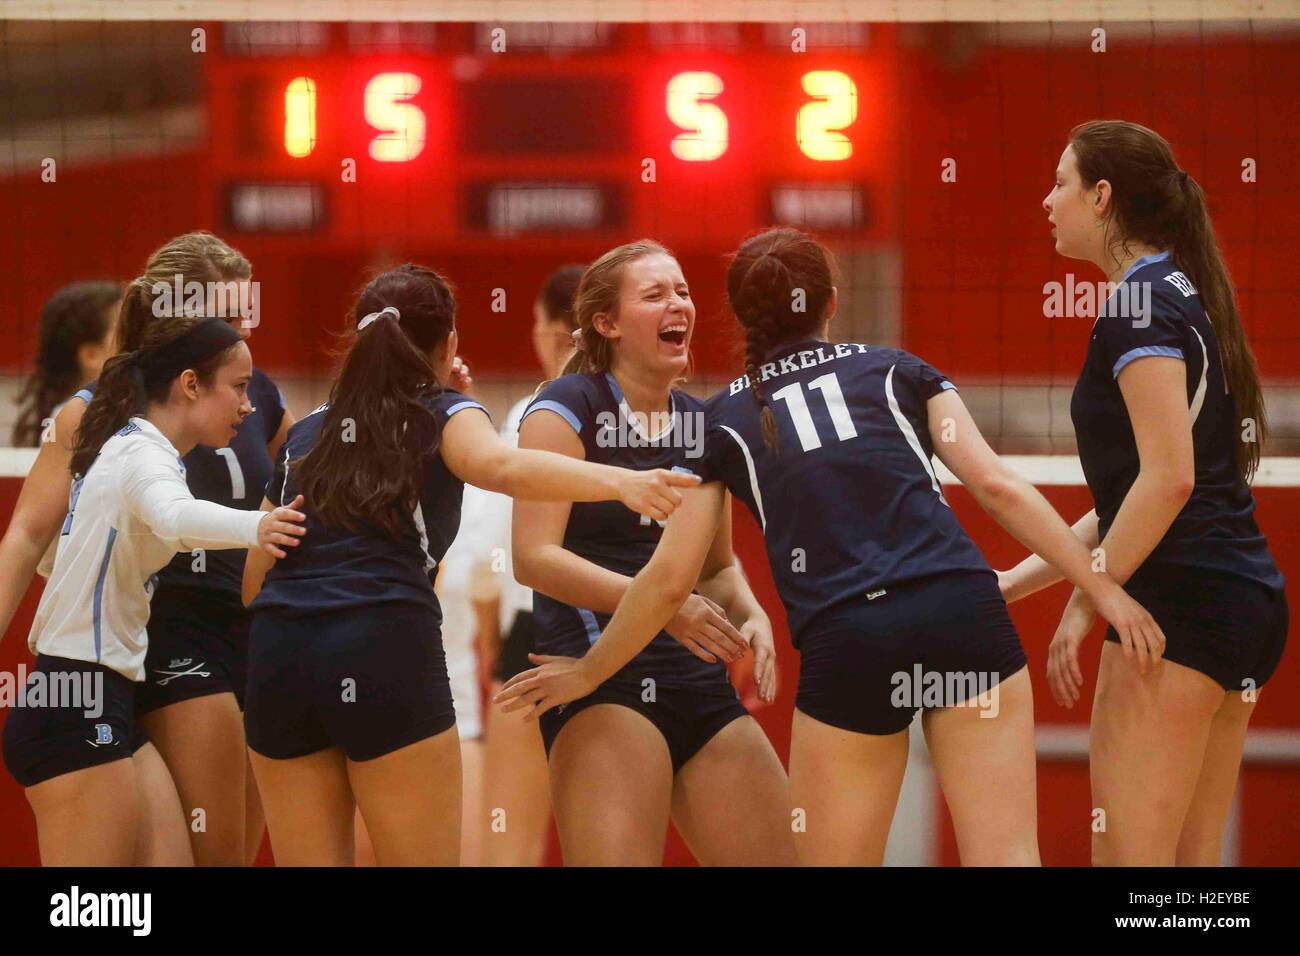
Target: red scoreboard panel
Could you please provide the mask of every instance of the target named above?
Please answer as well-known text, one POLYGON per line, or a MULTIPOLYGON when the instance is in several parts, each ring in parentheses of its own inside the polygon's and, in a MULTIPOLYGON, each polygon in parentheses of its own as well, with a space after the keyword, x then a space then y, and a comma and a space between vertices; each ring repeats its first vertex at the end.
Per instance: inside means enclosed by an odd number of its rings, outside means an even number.
POLYGON ((618 242, 635 235, 653 235, 684 249, 729 246, 750 229, 774 223, 802 225, 826 235, 870 241, 896 232, 887 184, 896 162, 894 38, 887 28, 854 25, 854 34, 823 37, 814 24, 800 41, 793 28, 776 25, 352 24, 228 24, 208 61, 213 171, 222 205, 217 218, 230 233, 303 233, 344 246, 394 235, 433 244, 575 236, 618 242))

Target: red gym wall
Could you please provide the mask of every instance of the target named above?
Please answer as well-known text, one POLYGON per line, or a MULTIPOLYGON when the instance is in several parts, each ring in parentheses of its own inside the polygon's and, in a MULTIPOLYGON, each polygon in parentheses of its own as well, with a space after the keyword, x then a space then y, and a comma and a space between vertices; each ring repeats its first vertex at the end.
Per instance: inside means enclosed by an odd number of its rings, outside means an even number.
MULTIPOLYGON (((1042 286, 1075 268, 1054 254, 1041 203, 1071 125, 1093 117, 1119 117, 1149 124, 1172 141, 1183 165, 1204 185, 1262 371, 1272 386, 1294 383, 1300 371, 1300 341, 1283 284, 1300 248, 1294 223, 1300 219, 1296 141, 1300 123, 1300 43, 1257 34, 1250 44, 1229 35, 1162 45, 1113 39, 1105 55, 1077 47, 1006 46, 962 53, 944 44, 940 28, 926 33, 872 28, 876 53, 879 154, 891 160, 874 165, 872 242, 895 244, 903 256, 903 342, 958 381, 1072 382, 1084 357, 1086 320, 1042 318, 1042 286), (1257 163, 1258 183, 1241 183, 1241 162, 1249 156, 1257 163), (941 162, 956 158, 957 182, 940 183, 941 162)), ((611 243, 598 239, 521 239, 471 243, 425 242, 396 235, 364 243, 226 234, 253 262, 262 287, 262 324, 252 340, 259 364, 273 373, 320 374, 327 366, 325 329, 337 329, 365 269, 412 257, 444 270, 460 290, 462 347, 478 374, 533 374, 527 335, 532 297, 542 277, 559 262, 589 259, 611 243), (504 315, 489 311, 492 288, 505 287, 509 306, 504 315)), ((57 187, 40 183, 36 172, 0 182, 1 260, 0 372, 17 373, 31 360, 36 314, 47 295, 72 278, 136 275, 150 250, 172 235, 195 228, 221 229, 212 153, 197 152, 91 168, 63 165, 57 187)), ((723 308, 723 255, 754 222, 711 205, 706 238, 691 215, 656 218, 656 234, 678 249, 701 310, 695 362, 703 372, 720 375, 734 370, 730 322, 723 308)), ((1241 863, 1251 865, 1300 863, 1300 826, 1293 811, 1300 767, 1251 765, 1243 771, 1241 863)), ((1086 864, 1089 804, 1086 763, 1039 762, 1039 807, 1043 860, 1049 864, 1086 864)), ((778 702, 755 715, 786 758, 797 668, 756 528, 745 513, 736 522, 737 550, 776 623, 783 675, 778 702)), ((1013 609, 1035 680, 1039 724, 1087 725, 1087 705, 1067 712, 1053 703, 1044 684, 1045 651, 1066 596, 1058 588, 1013 609)), ((1258 488, 1259 520, 1288 579, 1300 581, 1300 488, 1258 488)), ((0 774, 0 864, 31 864, 37 860, 32 816, 12 779, 0 774)), ((1252 727, 1300 731, 1300 665, 1293 647, 1262 697, 1252 727)), ((993 565, 1008 565, 1022 553, 958 488, 949 497, 993 565)), ((35 585, 0 648, 0 669, 11 671, 28 656, 24 642, 39 586, 35 585)), ((1045 488, 1056 508, 1071 519, 1091 507, 1084 488, 1045 488)), ((20 482, 0 479, 0 520, 8 519, 20 482)), ((950 827, 944 826, 942 861, 956 862, 950 827)), ((668 861, 689 863, 689 853, 674 839, 668 861)), ((870 128, 873 116, 864 108, 859 128, 870 128)))

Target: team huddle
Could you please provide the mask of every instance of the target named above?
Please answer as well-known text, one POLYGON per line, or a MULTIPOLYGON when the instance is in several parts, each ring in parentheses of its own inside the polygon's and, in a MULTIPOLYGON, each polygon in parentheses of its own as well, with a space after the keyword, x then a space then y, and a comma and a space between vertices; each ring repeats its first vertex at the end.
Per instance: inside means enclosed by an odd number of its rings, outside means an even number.
POLYGON ((1070 408, 1094 509, 1071 525, 991 451, 950 379, 904 349, 827 340, 838 303, 831 253, 809 234, 781 227, 746 238, 729 259, 726 294, 746 348, 744 373, 706 401, 682 391, 697 316, 686 277, 669 249, 645 239, 611 249, 582 271, 560 332, 572 355, 497 431, 459 358, 454 291, 436 270, 408 263, 378 275, 356 297, 353 334, 324 405, 297 422, 254 359, 238 316, 166 314, 153 291, 162 282, 251 282, 249 261, 213 235, 193 232, 166 243, 125 291, 98 374, 66 388, 0 549, 0 631, 50 548, 54 558, 29 637, 37 673, 103 681, 102 713, 67 707, 13 709, 4 725, 4 760, 34 809, 44 865, 246 864, 267 828, 277 865, 351 865, 357 812, 380 865, 455 865, 462 845, 462 761, 435 579, 460 527, 465 484, 513 498, 510 577, 533 592, 526 626, 511 631, 494 707, 537 724, 565 864, 658 865, 670 820, 702 865, 881 864, 918 711, 965 865, 1039 865, 1032 679, 1007 604, 1065 579, 1074 584, 1045 665, 1048 688, 1064 707, 1080 699, 1082 644, 1098 614, 1107 622, 1091 719, 1092 800, 1107 822, 1092 834, 1095 864, 1217 865, 1251 711, 1284 650, 1288 615, 1282 577, 1256 524, 1249 482, 1265 425, 1261 389, 1200 190, 1154 131, 1111 120, 1075 128, 1043 205, 1062 256, 1094 262, 1114 284, 1151 289, 1142 317, 1100 312, 1070 408), (762 701, 775 699, 775 633, 732 551, 732 496, 757 520, 800 664, 788 773, 733 685, 726 664, 743 661, 762 701), (936 457, 1031 555, 1010 571, 994 572, 953 513, 931 460, 936 457), (967 694, 899 695, 900 675, 978 675, 982 709, 967 694), (177 679, 201 663, 212 677, 201 684, 177 679))

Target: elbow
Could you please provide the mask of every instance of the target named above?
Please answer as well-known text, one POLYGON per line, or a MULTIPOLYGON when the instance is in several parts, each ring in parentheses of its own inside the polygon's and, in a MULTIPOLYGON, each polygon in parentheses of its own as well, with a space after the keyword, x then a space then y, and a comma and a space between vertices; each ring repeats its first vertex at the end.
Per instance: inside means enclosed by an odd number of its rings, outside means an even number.
POLYGON ((541 578, 538 567, 539 563, 531 552, 516 546, 512 552, 512 571, 516 582, 532 590, 541 590, 541 578))
POLYGON ((1180 511, 1190 498, 1195 486, 1194 465, 1190 462, 1183 464, 1162 462, 1152 467, 1144 466, 1140 468, 1138 480, 1144 486, 1147 500, 1171 507, 1175 512, 1180 511))
POLYGON ((1189 500, 1193 492, 1195 484, 1194 473, 1189 469, 1161 476, 1157 483, 1164 499, 1172 506, 1176 506, 1179 512, 1189 500))
POLYGON ((513 498, 524 497, 521 493, 516 456, 511 452, 515 451, 508 447, 502 447, 492 461, 491 470, 493 480, 487 489, 513 498))
POLYGON ((653 586, 654 592, 659 595, 665 604, 679 609, 690 596, 698 580, 683 572, 680 562, 657 561, 653 560, 643 569, 642 574, 648 579, 647 583, 653 586))
POLYGON ((982 477, 974 488, 975 495, 983 507, 990 512, 1002 512, 1014 506, 1021 496, 1023 484, 1019 478, 1005 468, 999 468, 982 477))

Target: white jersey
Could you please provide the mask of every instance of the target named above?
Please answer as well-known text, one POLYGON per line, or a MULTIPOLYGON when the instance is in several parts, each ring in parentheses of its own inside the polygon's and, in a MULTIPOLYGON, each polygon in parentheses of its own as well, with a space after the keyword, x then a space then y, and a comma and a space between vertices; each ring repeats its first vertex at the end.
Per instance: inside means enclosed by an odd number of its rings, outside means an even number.
POLYGON ((230 509, 194 498, 185 482, 184 467, 175 447, 151 422, 135 417, 105 443, 86 476, 73 482, 68 511, 58 540, 54 566, 36 612, 28 643, 33 653, 104 664, 134 681, 143 681, 150 601, 158 573, 179 550, 257 547, 262 512, 230 509))

